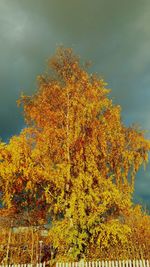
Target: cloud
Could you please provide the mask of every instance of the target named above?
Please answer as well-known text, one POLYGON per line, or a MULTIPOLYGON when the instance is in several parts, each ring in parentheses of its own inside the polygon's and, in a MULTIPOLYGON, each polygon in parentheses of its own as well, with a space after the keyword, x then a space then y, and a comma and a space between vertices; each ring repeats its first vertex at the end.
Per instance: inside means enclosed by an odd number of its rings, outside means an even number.
POLYGON ((149 176, 150 170, 150 165, 148 165, 146 169, 146 171, 142 171, 144 170, 141 168, 135 180, 135 188, 134 199, 136 203, 139 203, 148 210, 150 211, 150 194, 149 190, 150 186, 150 174, 149 176))
MULTIPOLYGON (((142 2, 139 0, 135 1, 103 0, 85 1, 53 0, 37 1, 1 0, 0 5, 0 37, 0 49, 2 53, 0 66, 1 80, 0 86, 1 94, 0 114, 4 113, 8 104, 13 106, 14 113, 19 114, 14 104, 20 93, 20 88, 32 93, 36 85, 36 76, 45 69, 45 60, 54 53, 56 45, 62 43, 66 46, 72 46, 76 53, 80 54, 81 58, 90 60, 94 63, 91 72, 95 71, 101 74, 109 84, 112 89, 112 96, 115 102, 122 106, 122 112, 125 122, 137 120, 143 124, 144 121, 148 121, 149 111, 149 102, 148 104, 150 80, 148 80, 150 64, 149 50, 150 40, 150 31, 149 27, 150 19, 150 4, 148 0, 142 2)), ((3 136, 8 134, 6 129, 1 129, 3 136)), ((8 113, 6 113, 7 117, 0 120, 8 120, 8 113)), ((14 119, 14 133, 16 126, 14 119)))

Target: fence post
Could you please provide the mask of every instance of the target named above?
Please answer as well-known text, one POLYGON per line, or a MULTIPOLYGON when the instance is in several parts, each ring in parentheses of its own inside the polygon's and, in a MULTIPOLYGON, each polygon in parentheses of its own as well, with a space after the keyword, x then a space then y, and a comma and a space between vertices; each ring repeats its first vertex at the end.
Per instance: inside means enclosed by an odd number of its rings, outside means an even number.
POLYGON ((102 261, 102 267, 105 267, 105 263, 106 262, 102 261))

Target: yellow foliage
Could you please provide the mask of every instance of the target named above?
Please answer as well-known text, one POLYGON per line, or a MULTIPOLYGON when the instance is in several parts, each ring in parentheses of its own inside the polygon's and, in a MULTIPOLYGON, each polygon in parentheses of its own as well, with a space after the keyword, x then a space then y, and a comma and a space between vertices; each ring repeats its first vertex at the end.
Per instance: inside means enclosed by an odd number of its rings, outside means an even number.
MULTIPOLYGON (((43 211, 42 218, 46 218, 47 214, 51 217, 52 226, 49 232, 49 241, 56 251, 56 259, 79 260, 83 255, 90 258, 94 250, 99 258, 105 250, 111 250, 113 245, 117 248, 126 246, 133 232, 133 226, 128 218, 132 209, 132 195, 134 188, 134 179, 140 166, 147 163, 150 146, 150 141, 145 139, 143 132, 131 127, 125 127, 120 119, 121 107, 114 105, 107 95, 109 92, 104 81, 93 75, 89 75, 85 68, 80 65, 79 58, 74 55, 71 49, 60 48, 48 64, 53 71, 53 76, 48 73, 38 77, 38 91, 32 96, 22 96, 18 103, 23 105, 25 118, 27 126, 19 135, 11 138, 8 144, 0 143, 0 186, 3 193, 3 200, 6 206, 16 207, 16 211, 33 210, 37 209, 38 214, 43 211)), ((141 221, 145 230, 145 221, 141 221)))

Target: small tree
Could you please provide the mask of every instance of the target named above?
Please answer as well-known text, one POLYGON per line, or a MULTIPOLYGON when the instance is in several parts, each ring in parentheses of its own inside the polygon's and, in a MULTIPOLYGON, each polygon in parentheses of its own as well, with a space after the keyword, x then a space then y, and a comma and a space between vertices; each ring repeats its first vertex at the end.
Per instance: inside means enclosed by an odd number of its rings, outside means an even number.
POLYGON ((15 207, 18 211, 23 207, 35 212, 38 202, 45 211, 43 218, 49 213, 52 222, 52 226, 49 232, 49 238, 54 250, 54 256, 59 259, 76 260, 84 256, 90 258, 95 247, 99 247, 99 256, 104 255, 104 251, 109 250, 114 246, 122 247, 127 243, 131 234, 131 228, 125 221, 132 208, 132 194, 134 190, 134 178, 140 166, 148 162, 148 152, 150 148, 150 142, 144 138, 144 133, 133 127, 125 127, 120 118, 120 106, 113 105, 112 100, 107 97, 109 91, 106 87, 106 82, 94 75, 89 75, 84 66, 80 65, 78 57, 74 55, 71 49, 60 48, 49 63, 51 72, 38 77, 39 83, 37 92, 32 96, 22 96, 18 103, 23 105, 25 118, 27 126, 18 137, 13 137, 8 145, 2 145, 1 152, 0 174, 1 178, 1 188, 3 192, 3 199, 6 204, 15 207), (22 202, 22 193, 26 198, 22 202))

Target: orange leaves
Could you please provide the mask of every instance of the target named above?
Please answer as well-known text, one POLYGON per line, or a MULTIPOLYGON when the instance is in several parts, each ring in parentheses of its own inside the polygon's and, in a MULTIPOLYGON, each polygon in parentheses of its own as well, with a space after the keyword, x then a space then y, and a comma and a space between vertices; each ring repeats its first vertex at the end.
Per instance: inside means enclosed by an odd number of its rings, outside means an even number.
POLYGON ((28 190, 32 190, 32 185, 31 180, 27 182, 25 189, 28 190))
MULTIPOLYGON (((39 77, 38 91, 32 96, 22 96, 19 103, 23 105, 27 126, 19 136, 11 138, 8 145, 0 143, 0 185, 3 192, 3 199, 6 204, 16 206, 16 210, 28 209, 39 213, 40 218, 46 216, 47 210, 51 216, 52 224, 49 234, 50 241, 58 251, 60 258, 66 257, 75 260, 83 254, 90 255, 95 243, 107 250, 112 246, 124 246, 128 239, 133 226, 130 220, 125 225, 125 218, 129 217, 132 205, 131 194, 134 188, 134 178, 140 166, 148 161, 148 153, 150 149, 150 142, 145 139, 143 133, 133 127, 129 128, 125 127, 121 120, 121 110, 120 106, 113 105, 112 100, 107 97, 108 90, 104 81, 93 75, 89 75, 87 71, 79 64, 79 58, 74 55, 71 49, 60 48, 50 62, 51 72, 39 77)), ((144 230, 148 222, 142 221, 144 230)))

